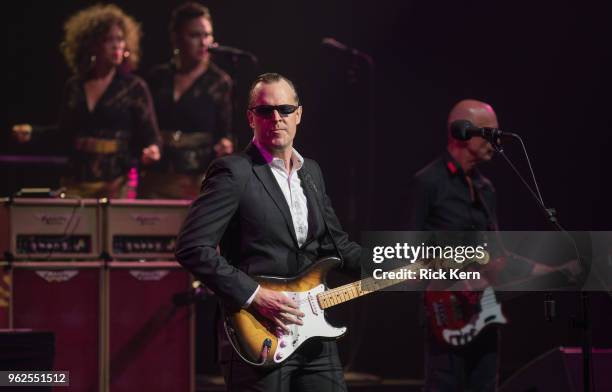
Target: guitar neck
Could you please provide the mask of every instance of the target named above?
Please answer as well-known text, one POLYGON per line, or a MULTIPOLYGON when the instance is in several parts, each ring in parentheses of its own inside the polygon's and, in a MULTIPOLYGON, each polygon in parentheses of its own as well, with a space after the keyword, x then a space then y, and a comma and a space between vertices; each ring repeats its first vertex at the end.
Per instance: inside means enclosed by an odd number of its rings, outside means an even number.
MULTIPOLYGON (((408 280, 408 278, 388 279, 377 279, 369 277, 364 279, 331 289, 319 294, 317 298, 322 309, 326 309, 362 296, 393 286, 408 280)), ((395 269, 389 272, 395 273, 405 271, 399 276, 408 276, 407 272, 418 270, 424 267, 426 263, 430 263, 432 260, 419 260, 412 263, 395 269)), ((444 268, 457 267, 457 263, 451 260, 435 260, 436 268, 444 268)), ((467 260, 460 265, 464 267, 474 262, 481 264, 487 264, 489 259, 487 254, 485 258, 467 260)))
MULTIPOLYGON (((398 279, 377 279, 369 277, 364 279, 328 290, 318 295, 319 303, 322 309, 326 309, 351 300, 395 285, 404 282, 408 278, 398 279)), ((393 273, 404 271, 417 270, 424 266, 424 261, 418 261, 414 263, 392 270, 393 273)))

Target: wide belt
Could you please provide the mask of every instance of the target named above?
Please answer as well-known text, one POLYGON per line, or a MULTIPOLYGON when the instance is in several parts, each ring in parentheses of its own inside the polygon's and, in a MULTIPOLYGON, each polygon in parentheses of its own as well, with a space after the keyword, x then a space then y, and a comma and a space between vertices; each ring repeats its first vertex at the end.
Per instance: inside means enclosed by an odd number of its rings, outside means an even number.
POLYGON ((75 149, 79 151, 90 153, 101 154, 112 154, 116 153, 119 149, 119 140, 115 139, 106 139, 91 137, 78 137, 75 141, 75 149))
POLYGON ((179 130, 167 131, 169 130, 162 130, 161 133, 164 145, 178 149, 193 148, 197 148, 212 144, 213 140, 213 135, 209 132, 190 132, 186 133, 179 130))

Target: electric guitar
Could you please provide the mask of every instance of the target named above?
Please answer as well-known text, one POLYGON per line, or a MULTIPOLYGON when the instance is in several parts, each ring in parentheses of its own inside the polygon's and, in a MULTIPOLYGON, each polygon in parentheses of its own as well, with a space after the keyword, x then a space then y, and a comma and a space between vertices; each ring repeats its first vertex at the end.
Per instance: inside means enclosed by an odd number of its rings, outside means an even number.
MULTIPOLYGON (((464 346, 472 342, 481 331, 493 324, 507 324, 508 320, 504 314, 494 291, 490 286, 481 291, 426 291, 424 296, 426 313, 431 331, 440 343, 452 346, 464 346)), ((569 281, 574 281, 581 272, 581 266, 577 259, 550 269, 564 274, 569 281)), ((529 278, 522 281, 527 282, 529 278)))
MULTIPOLYGON (((289 324, 290 333, 276 329, 270 320, 262 316, 251 308, 241 309, 224 308, 224 325, 229 340, 237 354, 246 362, 254 366, 269 367, 278 366, 291 356, 300 346, 310 339, 322 339, 333 340, 342 337, 347 331, 347 327, 334 327, 325 320, 325 310, 332 307, 359 297, 404 282, 408 279, 375 279, 371 277, 331 289, 326 288, 325 279, 330 269, 340 265, 341 261, 334 256, 319 260, 296 277, 286 278, 263 276, 254 278, 262 287, 282 292, 298 304, 300 312, 304 312, 303 325, 289 324)), ((488 253, 481 259, 467 260, 459 264, 453 261, 435 260, 435 268, 463 267, 475 262, 485 265, 488 261, 488 253)), ((425 259, 394 270, 416 271, 427 266, 431 261, 425 259)))
POLYGON ((439 342, 452 346, 463 346, 468 344, 485 328, 493 324, 506 324, 507 320, 495 295, 494 289, 487 287, 482 292, 466 291, 425 291, 425 307, 431 331, 439 342))

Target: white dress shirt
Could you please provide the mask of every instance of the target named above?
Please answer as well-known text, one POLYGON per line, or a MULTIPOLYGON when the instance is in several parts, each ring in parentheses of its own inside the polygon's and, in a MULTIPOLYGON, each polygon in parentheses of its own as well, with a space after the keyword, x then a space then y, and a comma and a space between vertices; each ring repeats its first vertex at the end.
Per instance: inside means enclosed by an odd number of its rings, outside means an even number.
MULTIPOLYGON (((271 169, 274 176, 282 192, 289 207, 297 240, 299 247, 305 243, 308 232, 308 209, 306 196, 301 185, 301 181, 297 173, 302 167, 304 163, 304 158, 294 149, 292 149, 290 172, 287 172, 283 159, 274 157, 265 149, 259 145, 254 138, 253 143, 257 148, 271 169)), ((258 286, 256 290, 246 302, 244 307, 248 307, 255 297, 261 286, 258 286)))

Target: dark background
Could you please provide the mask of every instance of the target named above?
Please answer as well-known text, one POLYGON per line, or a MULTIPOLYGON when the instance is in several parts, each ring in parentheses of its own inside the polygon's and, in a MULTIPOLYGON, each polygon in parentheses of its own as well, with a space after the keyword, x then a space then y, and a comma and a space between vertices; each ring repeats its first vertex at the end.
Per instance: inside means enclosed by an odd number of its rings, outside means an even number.
MULTIPOLYGON (((453 104, 462 98, 476 98, 490 103, 497 112, 501 128, 523 135, 546 203, 557 209, 561 223, 573 230, 610 230, 610 146, 610 84, 612 23, 608 23, 612 5, 605 2, 380 1, 372 2, 332 1, 241 1, 215 0, 204 3, 211 9, 217 42, 253 52, 260 60, 256 67, 243 60, 215 59, 236 79, 235 130, 242 148, 252 137, 244 119, 246 90, 255 75, 275 70, 296 82, 304 109, 303 122, 299 128, 296 146, 303 155, 317 159, 325 172, 328 191, 347 230, 354 234, 364 230, 401 229, 402 191, 410 177, 442 151, 446 142, 446 117, 453 104), (322 37, 331 37, 371 55, 375 63, 374 74, 361 58, 320 46, 322 37)), ((56 118, 62 86, 69 74, 58 49, 62 36, 62 24, 71 13, 95 2, 87 1, 19 1, 2 17, 5 47, 0 146, 1 154, 53 154, 53 150, 14 145, 8 136, 12 123, 51 124, 56 118)), ((341 343, 345 362, 352 356, 354 369, 394 377, 422 377, 422 333, 416 319, 418 300, 413 294, 390 293, 352 304, 336 317, 347 320, 355 332, 341 343)), ((560 316, 554 324, 546 324, 541 316, 542 294, 530 294, 508 302, 505 309, 513 325, 504 329, 502 372, 506 375, 551 346, 579 344, 577 331, 568 328, 568 317, 577 308, 573 295, 560 296, 560 316)), ((505 230, 547 229, 546 222, 524 187, 499 157, 482 168, 497 187, 501 228, 505 230)), ((118 4, 142 23, 144 33, 141 72, 171 57, 167 29, 170 11, 178 2, 125 1, 118 4)), ((55 185, 61 168, 51 166, 19 167, 2 165, 0 194, 6 195, 25 185, 55 185)), ((594 346, 612 346, 609 298, 595 296, 593 309, 598 309, 594 346)), ((508 144, 505 151, 526 175, 524 159, 516 145, 508 144)))

